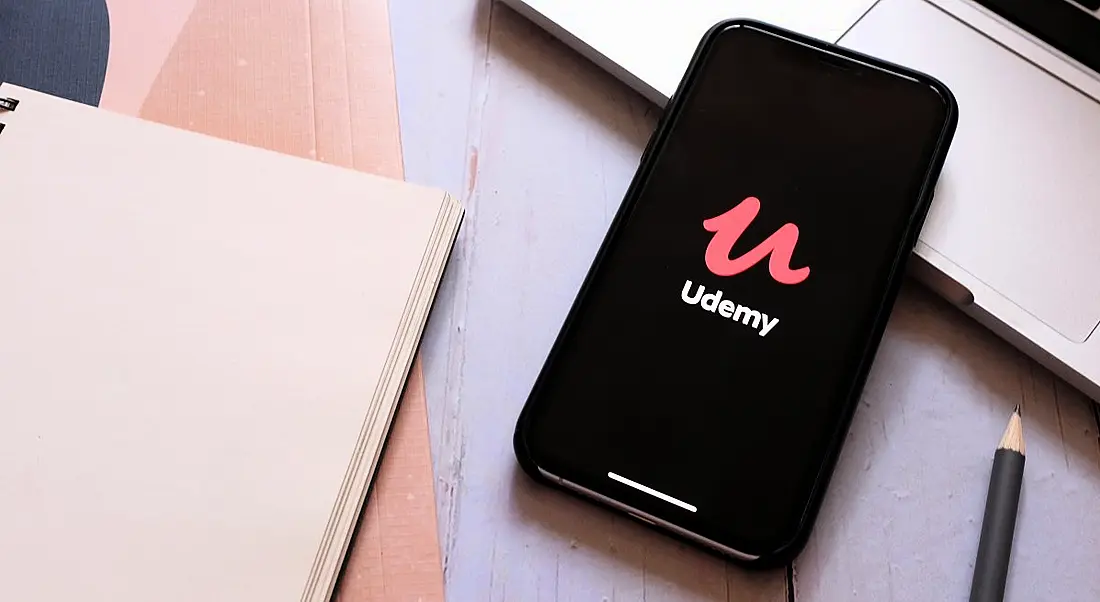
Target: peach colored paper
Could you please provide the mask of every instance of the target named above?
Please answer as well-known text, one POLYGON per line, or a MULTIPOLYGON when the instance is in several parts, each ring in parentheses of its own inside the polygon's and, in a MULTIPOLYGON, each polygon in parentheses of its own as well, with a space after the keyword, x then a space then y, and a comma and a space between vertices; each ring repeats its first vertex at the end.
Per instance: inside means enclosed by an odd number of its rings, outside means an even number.
MULTIPOLYGON (((278 151, 403 179, 403 175, 387 0, 160 0, 153 11, 145 0, 107 0, 111 23, 111 47, 100 107, 278 151)), ((436 602, 444 599, 425 397, 420 362, 414 366, 336 595, 338 602, 436 602)))

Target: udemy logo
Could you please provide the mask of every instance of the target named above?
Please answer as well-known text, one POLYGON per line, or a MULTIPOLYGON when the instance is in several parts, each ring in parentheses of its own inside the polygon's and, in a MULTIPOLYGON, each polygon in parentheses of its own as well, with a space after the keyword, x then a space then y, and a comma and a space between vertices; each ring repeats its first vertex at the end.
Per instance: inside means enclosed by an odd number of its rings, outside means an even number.
MULTIPOLYGON (((799 231, 796 225, 789 223, 785 224, 750 251, 736 258, 730 258, 733 247, 759 213, 761 203, 756 197, 748 197, 727 212, 704 221, 703 225, 706 230, 715 234, 706 248, 704 259, 707 267, 713 274, 722 277, 734 276, 748 270, 768 256, 769 275, 778 283, 788 285, 799 284, 808 278, 810 271, 808 265, 792 270, 790 263, 798 238, 799 231)), ((726 298, 722 290, 708 290, 703 284, 693 285, 692 280, 687 280, 681 292, 681 300, 689 305, 697 305, 704 310, 756 330, 760 337, 766 336, 779 324, 779 318, 726 298)))
POLYGON ((790 263, 798 238, 799 231, 796 225, 788 222, 750 251, 734 259, 729 258, 734 245, 759 213, 761 203, 756 197, 748 197, 727 212, 703 222, 704 229, 715 234, 706 248, 705 261, 708 269, 717 276, 727 277, 742 273, 770 255, 768 265, 772 278, 781 284, 792 285, 803 282, 809 276, 810 267, 791 269, 790 263))

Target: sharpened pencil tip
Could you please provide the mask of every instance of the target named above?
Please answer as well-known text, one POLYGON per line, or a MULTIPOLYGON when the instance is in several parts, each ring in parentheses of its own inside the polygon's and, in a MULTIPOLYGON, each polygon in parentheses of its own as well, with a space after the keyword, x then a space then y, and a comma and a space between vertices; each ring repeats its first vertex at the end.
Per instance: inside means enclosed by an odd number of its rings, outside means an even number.
POLYGON ((998 449, 1006 449, 1016 451, 1022 454, 1025 454, 1022 426, 1022 418, 1020 414, 1020 408, 1018 404, 1010 418, 998 449))
POLYGON ((1021 415, 1022 415, 1021 409, 1021 405, 1017 403, 1014 410, 1014 414, 1021 415))

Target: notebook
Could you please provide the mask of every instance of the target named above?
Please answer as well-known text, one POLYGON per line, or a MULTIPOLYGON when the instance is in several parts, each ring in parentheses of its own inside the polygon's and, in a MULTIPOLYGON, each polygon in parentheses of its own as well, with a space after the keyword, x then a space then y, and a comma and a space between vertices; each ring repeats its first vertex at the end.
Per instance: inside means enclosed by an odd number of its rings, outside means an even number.
MULTIPOLYGON (((344 0, 338 3, 301 0, 107 0, 110 44, 101 44, 102 92, 99 107, 186 129, 393 178, 404 179, 393 52, 387 0, 344 0)), ((444 591, 426 399, 420 360, 414 364, 337 591, 336 602, 443 602, 444 591)), ((24 77, 36 73, 36 84, 64 87, 67 82, 86 80, 59 66, 71 60, 69 52, 24 47, 18 64, 24 77)), ((62 36, 51 36, 60 46, 73 47, 71 40, 95 39, 94 19, 83 18, 84 29, 62 36)))
MULTIPOLYGON (((151 4, 144 0, 80 0, 59 13, 53 3, 24 3, 16 13, 0 21, 5 52, 0 54, 0 80, 180 128, 404 180, 388 0, 346 0, 336 3, 307 0, 163 0, 151 4)), ((438 535, 427 409, 420 361, 414 363, 340 581, 334 602, 441 602, 444 598, 442 562, 438 535)))
POLYGON ((0 557, 6 598, 38 602, 65 600, 203 600, 322 601, 330 598, 463 212, 447 193, 160 125, 4 83, 0 96, 18 101, 13 111, 0 111, 0 152, 5 168, 0 184, 0 333, 0 557))

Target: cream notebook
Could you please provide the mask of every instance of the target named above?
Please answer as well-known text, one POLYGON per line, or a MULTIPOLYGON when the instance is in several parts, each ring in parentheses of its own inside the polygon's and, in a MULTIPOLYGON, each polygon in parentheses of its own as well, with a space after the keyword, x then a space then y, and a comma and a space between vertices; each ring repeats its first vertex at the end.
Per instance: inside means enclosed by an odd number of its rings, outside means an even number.
POLYGON ((0 568, 3 598, 25 602, 117 602, 157 601, 320 602, 330 597, 463 214, 460 205, 443 192, 163 126, 3 84, 0 97, 19 101, 14 110, 0 110, 0 432, 0 568))

